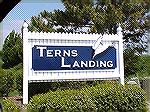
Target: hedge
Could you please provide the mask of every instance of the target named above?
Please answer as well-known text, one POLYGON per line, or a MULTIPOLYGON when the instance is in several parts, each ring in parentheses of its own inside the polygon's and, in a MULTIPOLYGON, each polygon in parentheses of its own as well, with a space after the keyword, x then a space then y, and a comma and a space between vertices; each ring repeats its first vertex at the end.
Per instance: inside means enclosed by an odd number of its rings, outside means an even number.
POLYGON ((6 98, 4 99, 2 105, 3 103, 3 112, 20 112, 20 110, 19 106, 18 106, 13 102, 9 99, 6 98))
POLYGON ((10 69, 1 69, 0 67, 0 97, 6 97, 10 94, 9 93, 15 92, 13 91, 17 91, 21 94, 19 95, 22 95, 22 91, 23 79, 23 74, 22 65, 21 63, 16 66, 10 69))
POLYGON ((131 85, 122 86, 118 84, 113 83, 102 83, 104 84, 99 84, 95 86, 82 89, 70 90, 57 90, 53 92, 51 91, 47 93, 43 94, 39 94, 32 97, 28 105, 27 106, 28 112, 146 112, 147 110, 147 106, 145 93, 140 87, 131 85))
POLYGON ((86 89, 86 91, 91 91, 90 95, 92 96, 92 100, 95 100, 95 102, 97 109, 98 112, 146 112, 147 110, 147 101, 145 92, 139 87, 135 85, 127 85, 123 86, 116 84, 104 83, 105 84, 98 85, 95 87, 89 88, 91 89, 86 89))

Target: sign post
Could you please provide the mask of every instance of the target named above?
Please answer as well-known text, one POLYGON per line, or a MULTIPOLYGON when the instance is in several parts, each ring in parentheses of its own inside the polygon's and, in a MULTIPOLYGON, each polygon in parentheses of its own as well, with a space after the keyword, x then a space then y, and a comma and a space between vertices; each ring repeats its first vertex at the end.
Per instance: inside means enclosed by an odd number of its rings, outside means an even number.
POLYGON ((112 35, 106 34, 102 35, 98 34, 89 34, 55 33, 47 33, 29 32, 27 27, 28 27, 26 21, 23 26, 23 68, 24 72, 23 77, 23 103, 26 104, 28 103, 28 83, 35 81, 41 82, 46 81, 57 81, 64 80, 62 81, 70 80, 68 81, 81 80, 95 80, 104 79, 102 80, 109 79, 119 79, 121 84, 124 84, 124 76, 123 53, 123 42, 122 38, 121 27, 118 28, 118 34, 112 35))
POLYGON ((22 31, 23 41, 23 104, 27 104, 28 102, 28 85, 29 81, 28 83, 29 79, 28 77, 29 73, 28 70, 29 72, 28 67, 28 57, 29 59, 28 54, 28 37, 27 39, 28 35, 28 27, 27 29, 28 25, 26 22, 24 22, 22 31))
POLYGON ((124 84, 124 67, 123 54, 123 41, 122 28, 121 29, 120 24, 117 30, 118 35, 121 39, 119 45, 119 49, 120 49, 119 53, 120 57, 119 55, 120 59, 120 64, 119 62, 120 66, 119 64, 120 68, 120 82, 123 86, 124 84))

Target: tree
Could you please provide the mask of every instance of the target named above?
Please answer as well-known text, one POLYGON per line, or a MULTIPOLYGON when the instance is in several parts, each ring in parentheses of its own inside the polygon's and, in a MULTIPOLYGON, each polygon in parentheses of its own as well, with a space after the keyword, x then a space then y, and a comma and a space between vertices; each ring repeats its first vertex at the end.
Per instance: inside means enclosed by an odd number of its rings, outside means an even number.
POLYGON ((142 54, 142 52, 146 51, 146 37, 144 37, 146 32, 149 27, 148 21, 148 17, 144 14, 148 12, 148 11, 150 7, 150 1, 148 0, 131 0, 133 1, 127 0, 62 0, 63 3, 65 7, 64 11, 59 10, 55 10, 54 12, 43 11, 37 16, 32 17, 31 22, 29 28, 32 31, 43 31, 50 32, 54 31, 59 32, 77 32, 94 33, 98 33, 105 34, 103 33, 116 34, 117 32, 117 28, 120 23, 123 30, 124 48, 128 50, 125 50, 124 55, 125 61, 125 73, 128 74, 135 74, 136 70, 137 70, 136 66, 129 66, 132 65, 126 62, 132 62, 125 60, 130 60, 132 58, 136 64, 137 60, 133 58, 138 56, 136 55, 138 54, 142 54), (129 68, 133 67, 131 72, 129 68), (135 52, 130 52, 130 54, 129 50, 133 51, 135 52), (134 56, 132 57, 129 56, 134 56))
POLYGON ((3 64, 3 68, 10 68, 22 62, 23 58, 23 45, 21 35, 17 33, 15 33, 14 29, 7 37, 4 42, 3 48, 2 51, 3 53, 2 58, 3 64))

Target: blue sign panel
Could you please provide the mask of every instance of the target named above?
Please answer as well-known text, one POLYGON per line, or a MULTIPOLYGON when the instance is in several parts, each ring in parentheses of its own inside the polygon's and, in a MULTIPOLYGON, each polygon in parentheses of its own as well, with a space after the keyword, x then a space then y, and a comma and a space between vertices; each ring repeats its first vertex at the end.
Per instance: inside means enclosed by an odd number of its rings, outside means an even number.
POLYGON ((107 48, 102 52, 96 54, 94 48, 93 50, 92 46, 45 46, 35 45, 32 49, 32 69, 36 71, 37 70, 90 70, 109 69, 114 69, 117 67, 116 56, 116 50, 114 47, 110 46, 107 48))

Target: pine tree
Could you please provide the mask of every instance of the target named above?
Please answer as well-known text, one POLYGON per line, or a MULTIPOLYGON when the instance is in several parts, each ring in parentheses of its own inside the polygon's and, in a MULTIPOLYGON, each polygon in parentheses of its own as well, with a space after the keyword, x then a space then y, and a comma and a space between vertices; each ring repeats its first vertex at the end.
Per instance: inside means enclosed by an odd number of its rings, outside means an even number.
POLYGON ((22 62, 23 58, 23 45, 21 35, 17 33, 15 33, 14 29, 7 37, 4 42, 3 48, 2 51, 3 53, 2 58, 3 64, 3 68, 10 68, 22 62))

